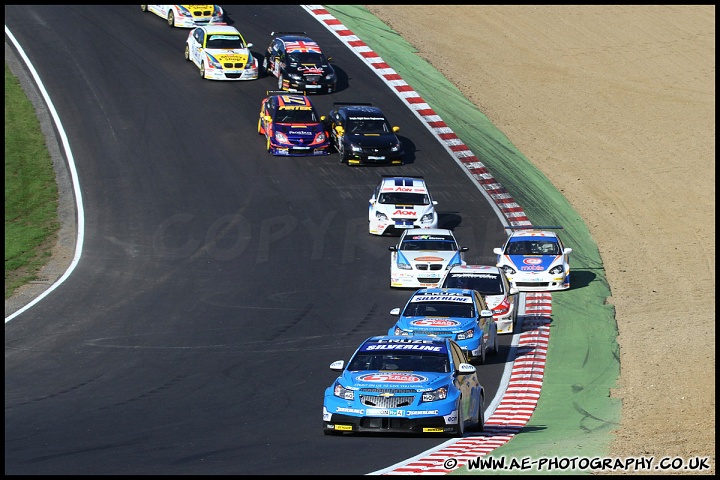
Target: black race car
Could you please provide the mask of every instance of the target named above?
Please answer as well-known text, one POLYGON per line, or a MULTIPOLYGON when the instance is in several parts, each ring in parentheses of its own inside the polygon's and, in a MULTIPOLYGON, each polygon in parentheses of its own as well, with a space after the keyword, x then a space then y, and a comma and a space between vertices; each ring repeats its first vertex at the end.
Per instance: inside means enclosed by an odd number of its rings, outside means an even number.
POLYGON ((340 161, 349 165, 361 165, 379 164, 402 165, 404 161, 404 151, 402 143, 396 135, 400 127, 391 125, 380 108, 367 103, 343 103, 335 102, 332 109, 326 119, 326 129, 329 133, 331 143, 340 156, 340 161))
POLYGON ((337 79, 336 73, 330 63, 333 59, 325 56, 318 44, 303 32, 272 32, 273 39, 265 52, 262 69, 267 75, 277 77, 278 83, 277 90, 311 93, 331 93, 336 91, 337 79))

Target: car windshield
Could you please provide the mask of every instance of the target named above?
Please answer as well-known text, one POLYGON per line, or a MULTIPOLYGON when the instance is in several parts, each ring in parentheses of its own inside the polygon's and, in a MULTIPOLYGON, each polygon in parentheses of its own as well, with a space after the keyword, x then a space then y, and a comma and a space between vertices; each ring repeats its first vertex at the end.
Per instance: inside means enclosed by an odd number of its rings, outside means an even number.
POLYGON ((318 123, 319 121, 314 111, 310 109, 278 109, 276 116, 275 121, 279 123, 318 123))
POLYGON ((347 132, 357 134, 382 133, 389 133, 390 131, 385 121, 381 119, 349 119, 347 123, 347 132))
POLYGON ((428 194, 400 192, 389 192, 387 193, 381 193, 379 197, 379 203, 384 204, 422 205, 430 205, 430 200, 428 194))
POLYGON ((327 63, 327 62, 323 54, 321 54, 310 52, 293 52, 288 54, 288 59, 289 63, 293 64, 314 65, 323 65, 327 63))
POLYGON ((206 48, 211 49, 239 49, 244 48, 244 44, 241 38, 237 36, 227 35, 211 35, 206 43, 206 48))
POLYGON ((509 255, 558 255, 560 252, 557 242, 538 240, 518 240, 509 242, 506 253, 509 255))
POLYGON ((443 288, 458 288, 475 290, 484 295, 500 295, 504 294, 503 284, 500 275, 486 274, 454 273, 450 273, 446 278, 443 284, 443 288))
POLYGON ((472 318, 476 316, 474 306, 472 302, 463 303, 455 302, 410 302, 401 315, 405 317, 449 317, 472 318))
POLYGON ((403 241, 400 246, 400 250, 407 251, 420 251, 424 250, 437 251, 454 251, 458 250, 457 243, 453 240, 444 240, 440 239, 424 240, 418 240, 412 239, 403 241))
POLYGON ((447 356, 430 353, 424 353, 420 355, 400 352, 384 353, 369 353, 363 352, 356 355, 351 361, 347 370, 352 371, 380 370, 393 371, 417 371, 439 373, 448 373, 450 369, 449 361, 447 356))

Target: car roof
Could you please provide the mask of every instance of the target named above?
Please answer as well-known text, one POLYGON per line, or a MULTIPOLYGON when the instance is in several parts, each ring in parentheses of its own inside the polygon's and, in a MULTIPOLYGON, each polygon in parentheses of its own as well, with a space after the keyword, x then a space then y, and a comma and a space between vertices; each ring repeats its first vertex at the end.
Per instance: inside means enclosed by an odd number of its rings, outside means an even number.
POLYGON ((472 291, 471 289, 455 288, 442 288, 430 287, 428 288, 422 288, 415 291, 412 296, 424 295, 433 294, 452 294, 459 295, 470 296, 472 291))
POLYGON ((446 229, 424 229, 415 228, 411 229, 408 229, 403 232, 402 236, 411 235, 451 235, 454 239, 455 237, 452 230, 446 229))
POLYGON ((349 115, 373 115, 381 117, 385 118, 385 116, 381 109, 377 107, 366 105, 340 105, 337 110, 344 110, 349 115))
POLYGON ((240 33, 238 29, 232 26, 222 25, 214 25, 212 24, 210 25, 198 27, 204 29, 207 33, 211 35, 218 34, 230 34, 235 35, 240 33))
POLYGON ((379 335, 368 338, 362 343, 375 342, 383 340, 392 342, 395 341, 399 343, 409 343, 409 340, 417 339, 420 340, 431 341, 434 343, 442 344, 446 344, 446 338, 438 336, 430 335, 416 335, 412 337, 391 335, 379 335))
POLYGON ((535 229, 524 229, 522 230, 515 230, 511 232, 510 238, 517 237, 539 237, 558 238, 558 236, 555 232, 551 231, 535 229))
POLYGON ((471 264, 465 265, 453 265, 448 272, 482 273, 486 273, 501 274, 502 270, 496 266, 487 265, 471 264))

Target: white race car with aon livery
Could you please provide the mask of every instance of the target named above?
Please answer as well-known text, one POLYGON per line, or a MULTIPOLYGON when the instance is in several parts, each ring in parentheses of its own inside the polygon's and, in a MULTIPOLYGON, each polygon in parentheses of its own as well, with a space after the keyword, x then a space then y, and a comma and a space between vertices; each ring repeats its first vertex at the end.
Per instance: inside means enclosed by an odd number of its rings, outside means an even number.
POLYGON ((449 269, 454 265, 466 264, 462 255, 468 250, 468 247, 460 247, 452 231, 448 229, 408 229, 401 234, 398 244, 390 247, 391 254, 390 287, 415 288, 438 287, 449 269))
POLYGON ((252 43, 246 43, 244 38, 235 27, 224 25, 210 25, 194 28, 188 35, 185 48, 185 59, 194 63, 199 69, 201 78, 213 80, 227 80, 231 81, 254 80, 258 79, 258 61, 252 54, 250 50, 252 43))
POLYGON ((407 229, 417 228, 434 229, 438 228, 438 215, 435 209, 436 201, 432 199, 423 177, 401 176, 383 176, 375 188, 369 201, 369 233, 374 235, 393 234, 398 234, 407 229))
POLYGON ((505 227, 513 230, 503 247, 494 248, 493 252, 497 255, 497 266, 504 270, 509 280, 522 292, 549 292, 566 290, 570 288, 570 273, 569 256, 573 248, 565 247, 557 234, 549 229, 563 229, 559 226, 545 226, 541 227, 505 227))

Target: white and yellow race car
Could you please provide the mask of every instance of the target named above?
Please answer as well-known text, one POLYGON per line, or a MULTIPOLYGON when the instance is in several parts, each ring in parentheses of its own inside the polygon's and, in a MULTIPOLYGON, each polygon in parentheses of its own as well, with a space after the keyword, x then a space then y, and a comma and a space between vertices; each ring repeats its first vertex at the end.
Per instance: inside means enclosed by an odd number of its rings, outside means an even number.
POLYGON ((209 25, 194 28, 189 34, 186 41, 185 52, 185 60, 192 61, 199 68, 201 78, 213 80, 228 80, 232 81, 253 80, 258 79, 258 61, 252 54, 250 50, 252 43, 246 43, 244 38, 236 28, 228 25, 209 25))
POLYGON ((213 23, 219 23, 224 21, 224 10, 218 5, 141 5, 142 12, 151 12, 166 20, 168 24, 172 27, 193 28, 197 26, 206 25, 213 23))

